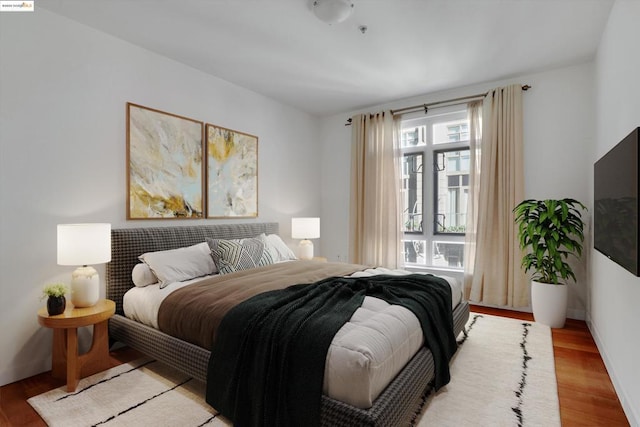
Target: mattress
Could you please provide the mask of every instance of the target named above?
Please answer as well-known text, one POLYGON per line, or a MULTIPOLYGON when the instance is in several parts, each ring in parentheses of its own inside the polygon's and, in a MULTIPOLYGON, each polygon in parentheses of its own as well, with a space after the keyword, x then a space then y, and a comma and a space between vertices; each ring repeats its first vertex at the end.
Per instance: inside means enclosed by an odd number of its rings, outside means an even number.
MULTIPOLYGON (((325 395, 363 409, 371 407, 373 402, 390 382, 408 362, 423 344, 423 336, 418 319, 411 311, 403 307, 389 304, 382 300, 366 296, 361 307, 356 310, 350 320, 339 331, 334 338, 327 354, 323 391, 325 395)), ((197 283, 201 278, 188 281, 175 283, 161 290, 158 285, 131 288, 124 296, 123 305, 125 315, 131 319, 158 329, 158 310, 165 297, 177 289, 197 283)), ((440 276, 447 280, 452 289, 452 309, 462 300, 462 290, 460 282, 453 277, 440 276)), ((355 273, 353 276, 361 276, 383 274, 403 275, 412 273, 407 271, 377 268, 355 273)))

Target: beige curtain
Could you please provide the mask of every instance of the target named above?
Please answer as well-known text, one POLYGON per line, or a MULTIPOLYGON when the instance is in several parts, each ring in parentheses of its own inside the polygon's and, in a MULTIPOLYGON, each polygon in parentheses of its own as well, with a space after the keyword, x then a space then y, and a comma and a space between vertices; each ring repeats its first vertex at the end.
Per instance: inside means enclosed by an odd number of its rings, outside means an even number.
POLYGON ((465 293, 470 301, 499 306, 520 307, 528 305, 528 290, 526 277, 520 266, 521 256, 512 209, 524 198, 522 105, 522 90, 520 84, 491 90, 483 101, 481 121, 476 105, 470 105, 470 136, 472 140, 472 161, 475 165, 470 181, 469 211, 467 228, 471 230, 467 235, 465 264, 465 293))
POLYGON ((367 114, 353 116, 352 121, 351 204, 350 209, 350 262, 394 268, 401 266, 401 215, 400 200, 399 149, 400 121, 388 111, 371 115, 367 114))

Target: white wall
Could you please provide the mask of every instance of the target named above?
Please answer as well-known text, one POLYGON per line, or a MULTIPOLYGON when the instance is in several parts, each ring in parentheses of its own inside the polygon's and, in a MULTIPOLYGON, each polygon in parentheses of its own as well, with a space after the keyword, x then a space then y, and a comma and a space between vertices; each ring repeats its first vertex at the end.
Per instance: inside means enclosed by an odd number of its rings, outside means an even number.
MULTIPOLYGON (((597 251, 591 249, 590 274, 590 327, 631 425, 640 427, 640 369, 637 364, 640 353, 640 336, 636 329, 640 321, 640 311, 637 306, 640 299, 640 279, 608 259, 597 251)), ((596 109, 597 113, 595 149, 591 154, 591 165, 640 124, 640 46, 638 42, 638 20, 640 16, 640 2, 633 0, 618 0, 612 9, 607 26, 600 43, 596 61, 596 109)), ((592 170, 589 182, 591 204, 593 204, 592 170)))
MULTIPOLYGON (((515 83, 528 84, 533 87, 523 95, 525 160, 525 196, 531 198, 552 198, 573 197, 587 204, 588 190, 586 183, 590 168, 589 152, 595 130, 594 121, 593 62, 535 74, 524 75, 507 81, 499 81, 455 89, 450 91, 425 95, 369 108, 363 111, 371 112, 415 105, 482 93, 495 87, 515 83)), ((323 142, 322 153, 323 174, 322 179, 322 223, 332 225, 331 229, 323 229, 321 253, 331 259, 342 258, 348 255, 348 224, 350 153, 351 128, 343 125, 350 116, 362 111, 356 111, 329 117, 323 120, 321 134, 323 142)), ((577 284, 570 284, 569 317, 584 319, 586 287, 585 260, 576 264, 577 284)))
MULTIPOLYGON (((346 259, 348 252, 348 228, 350 141, 351 129, 343 124, 356 111, 329 117, 316 126, 312 117, 248 91, 41 9, 33 13, 0 14, 0 232, 1 306, 0 315, 0 385, 49 369, 51 331, 38 326, 36 318, 41 287, 48 282, 67 279, 72 268, 56 266, 55 225, 62 222, 108 221, 115 227, 206 223, 215 221, 125 221, 125 103, 129 101, 258 135, 259 139, 259 220, 279 221, 284 238, 288 237, 291 215, 318 215, 322 216, 322 238, 315 252, 331 259, 346 259)), ((640 59, 635 21, 640 14, 640 3, 633 0, 617 0, 597 55, 596 62, 406 99, 361 111, 378 111, 483 92, 493 87, 518 82, 534 86, 524 95, 526 196, 535 198, 572 196, 592 206, 592 163, 637 125, 640 114, 640 59)), ((640 424, 640 371, 634 363, 640 351, 640 341, 633 329, 640 317, 634 304, 640 300, 640 280, 594 251, 588 250, 590 325, 632 426, 640 424)), ((579 284, 572 287, 571 317, 582 317, 586 296, 585 274, 579 272, 579 284)))
MULTIPOLYGON (((0 302, 0 385, 50 369, 51 330, 38 326, 36 312, 45 303, 39 299, 44 283, 61 280, 68 282, 72 268, 56 266, 56 224, 74 222, 110 222, 113 227, 180 225, 217 222, 212 220, 153 221, 126 221, 125 105, 129 101, 259 136, 259 221, 279 221, 283 238, 290 236, 290 217, 294 215, 315 216, 320 215, 320 198, 318 190, 320 182, 319 158, 318 127, 311 116, 231 84, 36 7, 35 13, 4 13, 0 15, 0 251, 0 302)), ((86 346, 88 334, 82 336, 86 346)))

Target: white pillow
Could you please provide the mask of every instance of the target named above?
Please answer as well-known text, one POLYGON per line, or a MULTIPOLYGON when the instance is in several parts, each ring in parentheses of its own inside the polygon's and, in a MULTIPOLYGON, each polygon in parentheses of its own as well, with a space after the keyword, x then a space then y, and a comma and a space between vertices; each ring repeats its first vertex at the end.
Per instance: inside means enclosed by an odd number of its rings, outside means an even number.
POLYGON ((158 279, 147 264, 143 263, 139 263, 134 266, 132 273, 132 281, 136 287, 144 287, 153 284, 158 283, 158 279))
POLYGON ((293 252, 284 242, 279 235, 275 234, 265 235, 263 232, 259 237, 265 244, 267 250, 270 254, 274 262, 278 262, 290 260, 296 260, 297 258, 293 252))
POLYGON ((158 279, 160 283, 160 288, 164 288, 171 283, 187 280, 212 274, 218 271, 211 255, 210 249, 206 241, 192 246, 170 250, 145 253, 138 258, 147 264, 158 279))

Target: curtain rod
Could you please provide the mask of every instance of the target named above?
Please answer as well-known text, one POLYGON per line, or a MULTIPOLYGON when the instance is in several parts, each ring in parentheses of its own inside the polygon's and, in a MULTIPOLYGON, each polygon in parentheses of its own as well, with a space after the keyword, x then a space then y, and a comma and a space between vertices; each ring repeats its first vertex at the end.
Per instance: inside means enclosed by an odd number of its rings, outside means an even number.
MULTIPOLYGON (((441 104, 446 104, 446 106, 460 104, 471 100, 483 98, 490 92, 486 92, 479 94, 456 98, 448 100, 434 102, 422 104, 390 111, 392 115, 400 115, 409 113, 414 112, 423 111, 426 115, 429 107, 440 106, 444 106, 441 104)), ((522 90, 526 91, 532 87, 526 84, 522 86, 522 90)), ((352 123, 352 118, 349 118, 345 124, 345 126, 350 126, 352 123)))

